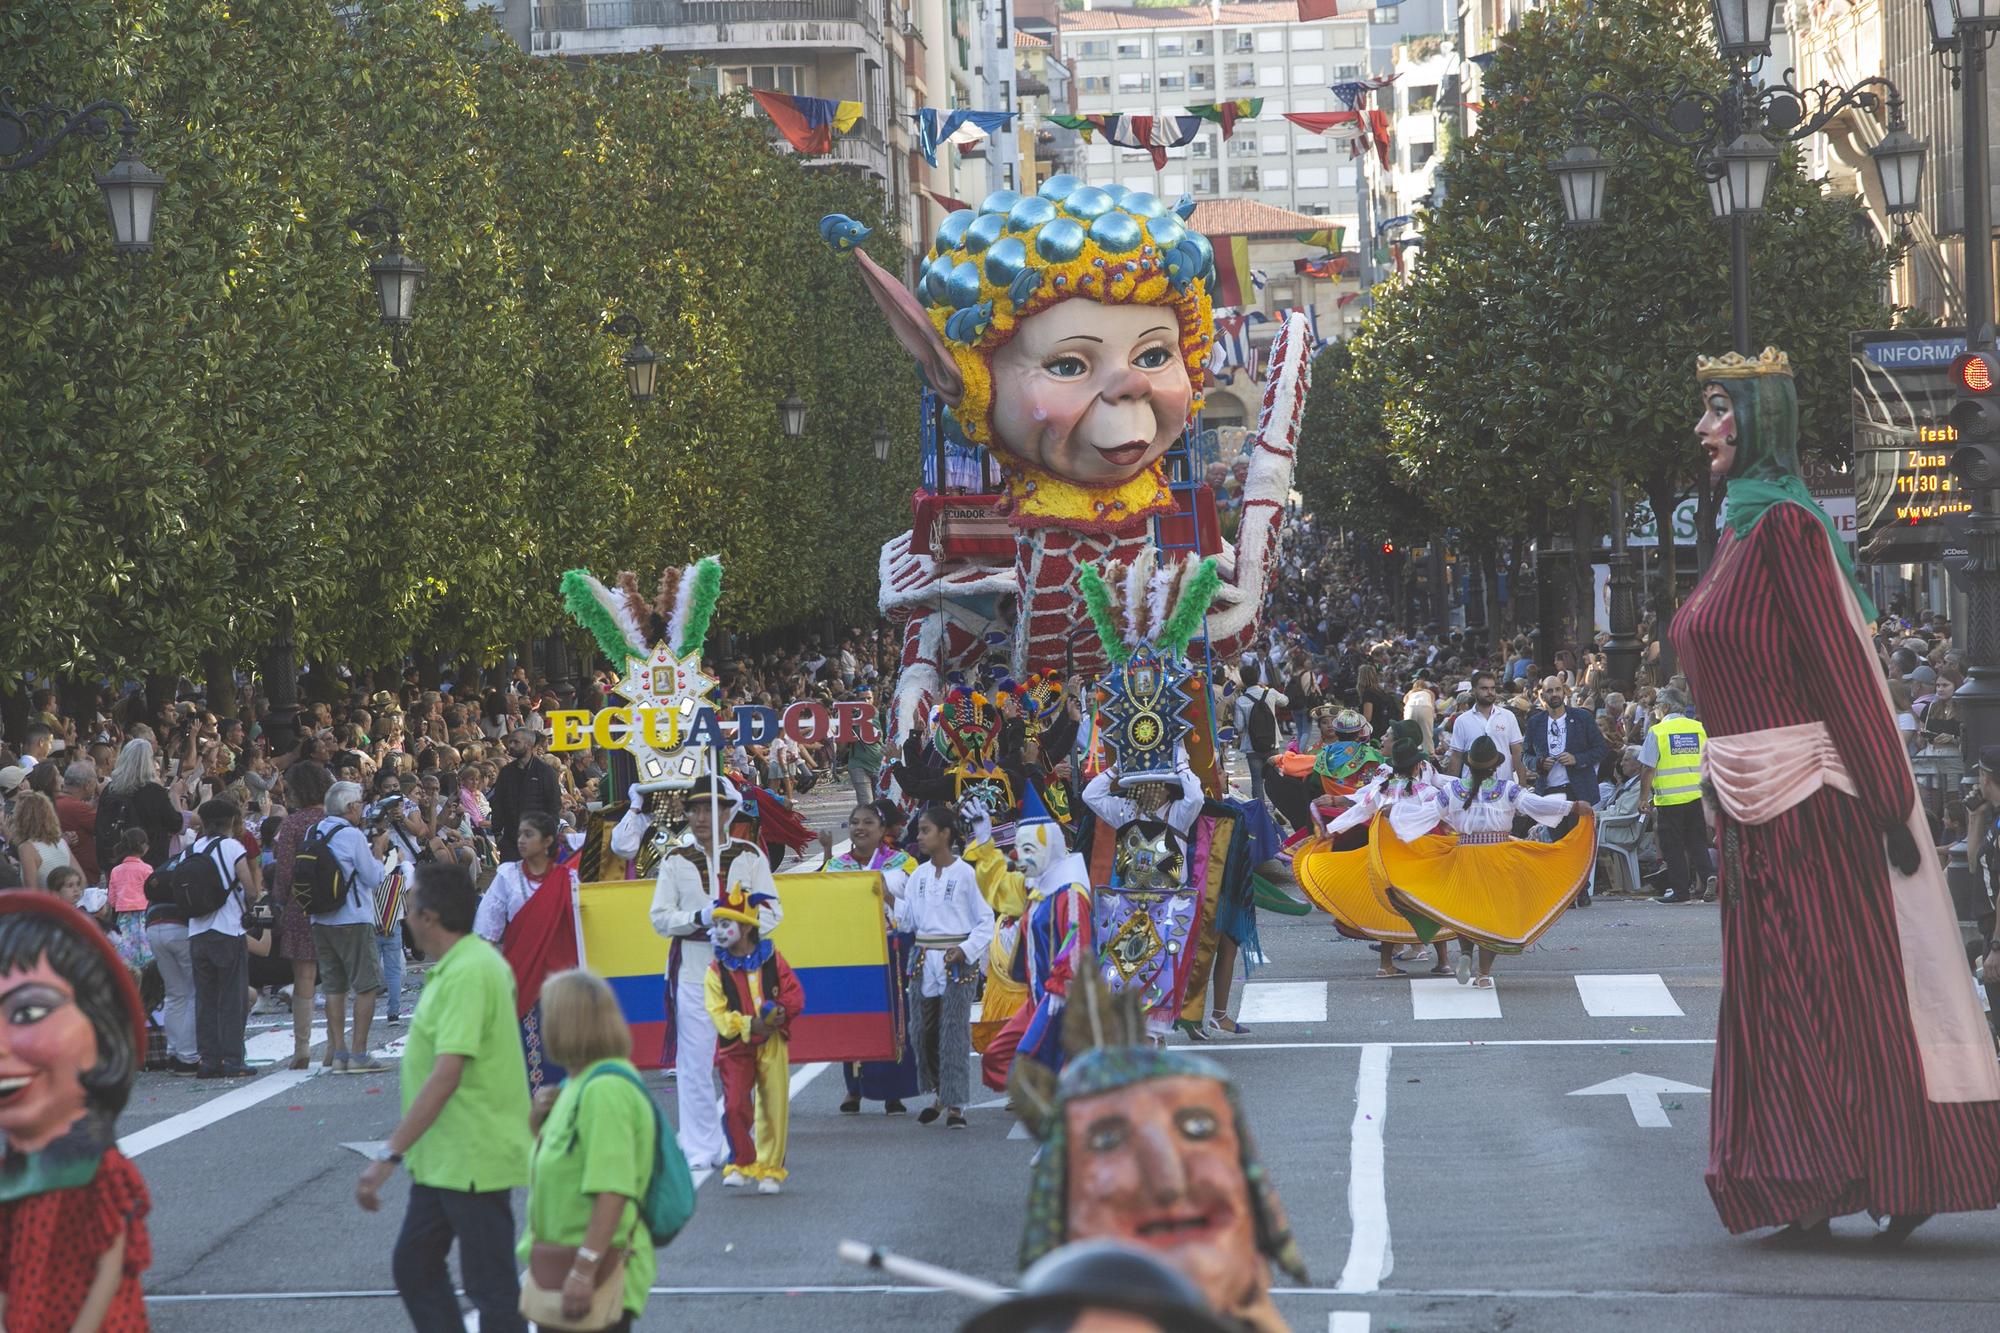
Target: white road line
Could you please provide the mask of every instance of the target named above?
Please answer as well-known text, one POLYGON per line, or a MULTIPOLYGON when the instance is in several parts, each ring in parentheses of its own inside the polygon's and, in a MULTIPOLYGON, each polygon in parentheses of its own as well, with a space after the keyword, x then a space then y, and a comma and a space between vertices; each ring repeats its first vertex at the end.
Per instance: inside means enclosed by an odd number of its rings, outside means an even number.
POLYGON ((1375 1292, 1394 1268, 1386 1198, 1384 1127, 1391 1048, 1380 1043, 1363 1046, 1360 1060, 1355 1113, 1351 1129, 1349 1204, 1351 1235, 1349 1253, 1337 1288, 1342 1292, 1375 1292))
MULTIPOLYGON (((288 1061, 295 1048, 293 1029, 288 1025, 248 1038, 245 1043, 244 1052, 246 1061, 254 1063, 284 1060, 288 1061)), ((317 1045, 325 1042, 326 1032, 324 1024, 318 1024, 312 1029, 311 1044, 317 1045)))
POLYGON ((1329 1333, 1370 1333, 1371 1315, 1366 1312, 1336 1311, 1329 1314, 1329 1333))
POLYGON ((1328 1015, 1328 989, 1325 981, 1308 982, 1246 982, 1238 1016, 1244 1024, 1267 1023, 1324 1023, 1328 1015))
POLYGON ((1574 980, 1586 1012, 1593 1017, 1685 1016, 1660 974, 1579 974, 1574 980))
POLYGON ((1462 1020, 1497 1019, 1502 1017, 1497 988, 1479 988, 1460 984, 1454 979, 1417 978, 1408 983, 1414 1018, 1421 1020, 1462 1020))
POLYGON ((131 1158, 179 1139, 269 1099, 316 1076, 320 1072, 317 1064, 305 1070, 284 1070, 267 1075, 250 1083, 238 1086, 201 1105, 138 1130, 121 1138, 117 1144, 126 1157, 131 1158))
POLYGON ((1715 1044, 1713 1038, 1590 1038, 1586 1039, 1480 1039, 1367 1042, 1314 1041, 1229 1043, 1210 1043, 1202 1048, 1201 1054, 1212 1057, 1231 1053, 1296 1050, 1365 1049, 1376 1044, 1396 1049, 1461 1049, 1491 1047, 1578 1047, 1698 1046, 1715 1044))

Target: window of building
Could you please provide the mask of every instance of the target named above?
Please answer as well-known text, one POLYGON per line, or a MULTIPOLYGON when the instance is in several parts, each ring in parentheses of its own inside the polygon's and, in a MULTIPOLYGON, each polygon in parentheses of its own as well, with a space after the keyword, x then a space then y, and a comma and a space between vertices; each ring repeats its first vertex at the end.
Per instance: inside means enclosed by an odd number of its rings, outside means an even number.
POLYGON ((1248 158, 1258 156, 1259 146, 1255 136, 1240 133, 1228 140, 1226 152, 1228 156, 1236 158, 1248 158))
POLYGON ((1334 67, 1334 82, 1348 82, 1361 80, 1363 74, 1362 67, 1357 64, 1341 64, 1334 67))
POLYGON ((1121 71, 1117 76, 1117 87, 1121 93, 1144 92, 1150 90, 1152 81, 1150 73, 1143 71, 1121 71))
POLYGON ((1141 37, 1117 39, 1115 46, 1115 53, 1120 58, 1144 58, 1147 54, 1146 38, 1141 37))
POLYGON ((1291 109, 1298 112, 1322 112, 1329 109, 1326 98, 1315 96, 1293 98, 1293 105, 1291 109))
POLYGON ((1197 35, 1189 39, 1187 48, 1188 54, 1198 56, 1210 54, 1210 38, 1205 35, 1197 35))
POLYGON ((1435 108, 1438 89, 1436 85, 1418 85, 1408 88, 1406 110, 1412 113, 1428 112, 1435 108))
POLYGON ((1228 186, 1231 193, 1253 192, 1261 189, 1259 168, 1253 165, 1248 166, 1235 166, 1228 168, 1228 186))
POLYGON ((1128 192, 1143 193, 1151 193, 1154 188, 1154 180, 1152 175, 1150 171, 1140 175, 1129 175, 1122 178, 1120 183, 1128 192))
POLYGON ((1357 184, 1357 167, 1353 165, 1339 166, 1335 174, 1335 186, 1343 190, 1354 188, 1357 184))
POLYGON ((1088 157, 1091 163, 1098 165, 1102 165, 1110 163, 1113 157, 1113 146, 1100 137, 1095 137, 1093 142, 1088 146, 1088 157))
POLYGON ((1218 173, 1216 168, 1195 168, 1192 172, 1192 194, 1199 196, 1205 195, 1212 196, 1218 193, 1218 173))
POLYGON ((1215 72, 1213 66, 1194 66, 1187 71, 1189 88, 1197 90, 1211 90, 1215 85, 1215 72))
POLYGON ((1263 154, 1282 156, 1288 151, 1287 134, 1281 133, 1266 133, 1260 137, 1260 149, 1263 154))
MULTIPOLYGON (((1273 280, 1268 282, 1264 294, 1268 303, 1276 309, 1297 304, 1299 292, 1297 283, 1292 280, 1273 280)), ((1267 188, 1276 188, 1269 183, 1270 173, 1267 173, 1267 188)))
POLYGON ((1422 142, 1409 144, 1409 170, 1418 170, 1430 161, 1435 151, 1435 144, 1430 142, 1422 142))
POLYGON ((1190 157, 1199 160, 1211 160, 1215 155, 1215 147, 1216 139, 1209 135, 1204 135, 1191 142, 1190 149, 1190 157))
POLYGON ((1106 76, 1084 76, 1079 79, 1079 88, 1080 92, 1087 95, 1092 94, 1104 95, 1110 92, 1110 79, 1106 76))
POLYGON ((1317 85, 1325 83, 1325 66, 1317 64, 1303 64, 1292 67, 1291 80, 1294 85, 1317 85))
POLYGON ((1284 50, 1284 33, 1282 29, 1271 28, 1256 31, 1256 49, 1261 52, 1272 53, 1284 50))
POLYGON ((1185 174, 1178 171, 1163 172, 1160 178, 1160 187, 1161 197, 1170 201, 1178 198, 1181 194, 1186 192, 1185 174))
POLYGON ((1186 90, 1187 84, 1186 74, 1180 72, 1164 71, 1159 76, 1158 87, 1161 92, 1186 90))
POLYGON ((1177 34, 1162 34, 1156 40, 1156 48, 1157 54, 1163 57, 1172 56, 1181 56, 1184 52, 1184 36, 1177 34))
POLYGON ((1229 88, 1234 89, 1255 86, 1257 81, 1256 66, 1248 63, 1231 63, 1225 67, 1225 82, 1229 88))
POLYGON ((1306 132, 1302 130, 1294 135, 1293 152, 1298 155, 1321 154, 1327 152, 1327 142, 1323 136, 1306 132))
POLYGON ((1263 168, 1264 187, 1268 190, 1278 190, 1287 188, 1289 183, 1289 170, 1284 167, 1267 167, 1263 168))
POLYGON ((1302 166, 1297 169, 1297 184, 1299 189, 1325 189, 1329 183, 1329 173, 1327 168, 1319 166, 1302 166))
POLYGON ((1078 43, 1076 54, 1080 58, 1105 58, 1111 54, 1111 45, 1109 39, 1085 39, 1078 43))
POLYGON ((1397 24, 1400 18, 1397 6, 1373 8, 1369 12, 1369 21, 1371 25, 1386 26, 1397 24))
POLYGON ((1290 49, 1294 51, 1316 51, 1324 48, 1324 32, 1317 28, 1299 27, 1292 30, 1290 49))
POLYGON ((721 91, 726 92, 749 89, 783 92, 789 94, 801 94, 807 90, 805 67, 794 65, 752 65, 746 66, 723 67, 719 71, 721 91))
POLYGON ((1252 53, 1255 49, 1255 35, 1249 31, 1238 31, 1222 35, 1223 49, 1235 53, 1252 53))
POLYGON ((1257 83, 1259 87, 1271 88, 1282 87, 1285 83, 1285 71, 1283 67, 1274 65, 1257 68, 1257 83))

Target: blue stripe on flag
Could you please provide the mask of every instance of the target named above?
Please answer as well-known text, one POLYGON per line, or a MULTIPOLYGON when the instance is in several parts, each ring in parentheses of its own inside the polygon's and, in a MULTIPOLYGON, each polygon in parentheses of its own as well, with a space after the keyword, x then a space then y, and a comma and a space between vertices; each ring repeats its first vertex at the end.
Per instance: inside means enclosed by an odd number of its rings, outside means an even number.
MULTIPOLYGON (((806 1012, 819 1015, 888 1013, 884 967, 864 965, 796 969, 796 975, 806 995, 806 1012)), ((642 974, 607 978, 628 1024, 665 1021, 664 979, 660 974, 642 974)))

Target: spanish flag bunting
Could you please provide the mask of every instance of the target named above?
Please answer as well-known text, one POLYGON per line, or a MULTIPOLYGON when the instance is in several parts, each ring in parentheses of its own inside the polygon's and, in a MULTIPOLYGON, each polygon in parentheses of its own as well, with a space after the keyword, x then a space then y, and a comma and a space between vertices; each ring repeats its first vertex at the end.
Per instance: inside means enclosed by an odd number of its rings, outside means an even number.
POLYGON ((1186 110, 1190 114, 1221 126, 1223 140, 1231 138, 1235 122, 1239 119, 1255 119, 1260 115, 1265 101, 1260 97, 1251 97, 1214 103, 1188 106, 1186 110))
POLYGON ((848 133, 859 120, 864 108, 860 101, 835 101, 766 90, 752 90, 752 94, 785 138, 799 153, 810 156, 824 156, 832 152, 833 132, 848 133))
POLYGON ((1328 252, 1339 252, 1344 246, 1344 226, 1334 225, 1315 230, 1297 233, 1296 238, 1300 243, 1317 247, 1328 252))
POLYGON ((1213 248, 1216 276, 1211 299, 1216 306, 1237 307, 1254 303, 1255 291, 1250 263, 1247 237, 1240 235, 1217 235, 1208 238, 1213 248))

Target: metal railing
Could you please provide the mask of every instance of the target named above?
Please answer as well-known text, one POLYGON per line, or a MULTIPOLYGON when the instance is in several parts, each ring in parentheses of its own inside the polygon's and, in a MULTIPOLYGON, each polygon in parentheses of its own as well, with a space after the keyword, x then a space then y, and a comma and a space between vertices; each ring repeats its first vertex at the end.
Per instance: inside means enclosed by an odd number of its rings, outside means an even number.
POLYGON ((534 20, 537 31, 576 31, 637 26, 802 21, 855 22, 877 35, 880 31, 880 5, 869 0, 544 0, 534 6, 534 20))

